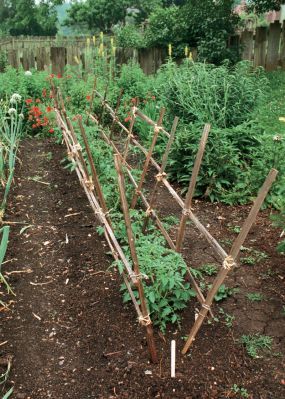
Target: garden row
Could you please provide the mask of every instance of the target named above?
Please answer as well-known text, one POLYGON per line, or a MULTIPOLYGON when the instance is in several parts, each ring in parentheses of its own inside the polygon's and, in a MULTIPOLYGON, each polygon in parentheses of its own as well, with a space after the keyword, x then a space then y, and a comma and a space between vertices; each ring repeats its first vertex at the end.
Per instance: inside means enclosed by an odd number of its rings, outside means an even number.
MULTIPOLYGON (((24 117, 23 113, 22 98, 20 94, 14 93, 10 96, 7 96, 6 99, 2 99, 0 105, 0 170, 1 192, 0 217, 1 228, 0 229, 1 238, 0 249, 0 285, 5 287, 7 293, 14 295, 13 291, 2 271, 2 267, 6 255, 9 239, 10 229, 10 225, 9 221, 5 221, 5 213, 8 197, 13 180, 19 142, 22 135, 23 121, 24 117)), ((8 377, 11 365, 10 359, 8 361, 6 370, 0 377, 0 385, 5 384, 8 377)), ((10 397, 13 391, 13 387, 7 391, 3 397, 3 399, 10 397)), ((8 309, 7 305, 0 299, 2 309, 8 309)))

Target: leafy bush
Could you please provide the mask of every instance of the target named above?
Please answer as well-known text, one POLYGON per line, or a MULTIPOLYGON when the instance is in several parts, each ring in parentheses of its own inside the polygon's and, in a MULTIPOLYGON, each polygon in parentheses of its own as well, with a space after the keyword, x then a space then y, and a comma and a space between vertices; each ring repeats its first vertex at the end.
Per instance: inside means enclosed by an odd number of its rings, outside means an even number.
POLYGON ((257 106, 262 101, 268 82, 264 73, 260 70, 253 70, 250 62, 242 62, 231 68, 226 65, 218 67, 209 64, 197 63, 186 61, 180 66, 170 62, 160 70, 158 78, 158 91, 157 95, 163 100, 166 107, 170 107, 171 113, 178 116, 186 121, 191 122, 210 123, 214 126, 223 128, 227 127, 236 126, 247 120, 249 115, 257 106))
POLYGON ((144 48, 146 43, 145 42, 144 36, 142 32, 134 25, 129 24, 129 25, 122 26, 118 28, 115 32, 116 36, 116 42, 118 47, 127 48, 144 48))

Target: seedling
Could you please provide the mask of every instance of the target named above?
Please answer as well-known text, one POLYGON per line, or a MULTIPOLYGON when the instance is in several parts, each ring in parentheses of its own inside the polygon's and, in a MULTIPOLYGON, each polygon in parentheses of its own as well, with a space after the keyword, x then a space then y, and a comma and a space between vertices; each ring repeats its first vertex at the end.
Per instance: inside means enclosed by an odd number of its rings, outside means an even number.
POLYGON ((219 289, 215 297, 214 298, 216 302, 222 301, 223 300, 233 295, 239 291, 239 289, 237 288, 230 288, 225 286, 225 284, 222 284, 219 289))
POLYGON ((264 252, 250 248, 245 248, 245 246, 243 250, 245 250, 250 253, 250 255, 246 257, 243 257, 240 259, 241 263, 249 265, 255 265, 255 264, 260 262, 265 259, 268 258, 268 255, 264 252))
POLYGON ((240 340, 241 343, 245 345, 246 350, 249 356, 253 358, 258 358, 262 357, 261 354, 267 350, 271 350, 272 342, 272 337, 264 335, 256 334, 252 334, 254 335, 243 335, 240 340))
POLYGON ((235 317, 234 316, 229 314, 225 312, 223 308, 220 307, 219 312, 222 316, 223 316, 225 325, 229 328, 231 328, 233 326, 233 322, 235 319, 235 317))
POLYGON ((248 392, 245 388, 241 387, 240 387, 236 384, 234 384, 231 388, 232 392, 239 395, 242 398, 249 398, 249 396, 248 392))
POLYGON ((200 271, 201 271, 206 274, 210 276, 217 274, 217 266, 213 264, 207 264, 203 265, 200 269, 200 271))
POLYGON ((229 230, 234 233, 239 234, 241 230, 241 227, 238 225, 228 225, 229 230))
POLYGON ((262 301, 264 298, 263 294, 257 292, 254 292, 246 294, 246 297, 251 301, 255 302, 262 301))

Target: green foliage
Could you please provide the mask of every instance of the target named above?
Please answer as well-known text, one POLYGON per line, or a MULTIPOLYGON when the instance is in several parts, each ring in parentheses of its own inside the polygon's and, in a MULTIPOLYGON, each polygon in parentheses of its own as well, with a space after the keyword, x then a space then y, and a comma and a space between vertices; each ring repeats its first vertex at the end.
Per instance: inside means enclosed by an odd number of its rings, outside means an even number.
POLYGON ((259 302, 263 300, 264 298, 263 294, 257 292, 254 292, 246 294, 246 296, 250 301, 255 302, 259 302))
POLYGON ((174 45, 175 52, 177 46, 181 41, 181 35, 179 23, 179 7, 174 6, 167 8, 157 8, 150 16, 149 20, 145 34, 145 39, 149 47, 162 47, 167 48, 168 44, 171 43, 174 45))
POLYGON ((225 284, 221 284, 217 293, 214 298, 216 302, 219 302, 235 294, 238 290, 237 288, 232 288, 226 287, 226 285, 225 284))
POLYGON ((234 384, 231 388, 232 392, 239 395, 240 398, 249 398, 249 396, 248 392, 245 388, 241 387, 240 387, 236 384, 234 384))
POLYGON ((279 10, 282 2, 281 0, 248 0, 248 8, 250 12, 251 10, 258 14, 260 14, 264 13, 268 11, 275 10, 279 10))
POLYGON ((216 275, 218 270, 217 266, 213 264, 206 264, 202 266, 199 270, 209 276, 216 275))
POLYGON ((128 24, 129 25, 121 26, 115 30, 116 38, 116 44, 118 47, 127 48, 144 48, 145 46, 145 40, 141 30, 139 29, 134 25, 128 24))
POLYGON ((271 350, 272 342, 272 337, 258 334, 254 334, 252 335, 243 335, 240 340, 241 343, 244 344, 246 349, 249 356, 253 358, 260 358, 265 351, 269 351, 271 350))
POLYGON ((127 14, 127 8, 130 4, 130 1, 126 0, 115 0, 111 1, 107 0, 88 0, 85 2, 76 2, 72 4, 70 9, 67 9, 68 17, 65 23, 68 26, 73 26, 79 29, 87 31, 96 32, 100 31, 109 32, 113 26, 119 22, 123 21, 127 14))
POLYGON ((221 317, 223 317, 224 322, 227 327, 230 328, 233 326, 233 323, 235 319, 235 316, 229 314, 225 312, 223 308, 219 308, 219 313, 221 317))
POLYGON ((0 17, 1 27, 7 34, 15 36, 20 35, 32 35, 36 36, 41 35, 55 35, 57 31, 56 22, 57 24, 57 14, 53 2, 41 1, 37 2, 34 0, 4 0, 0 8, 0 17))
MULTIPOLYGON (((191 122, 210 123, 215 127, 222 128, 228 128, 237 126, 247 121, 250 114, 264 98, 264 95, 268 82, 264 74, 261 70, 253 70, 250 62, 240 62, 233 69, 225 65, 216 68, 212 65, 187 61, 180 66, 173 63, 166 64, 160 71, 162 75, 161 79, 158 78, 159 86, 158 95, 171 110, 171 112, 189 123, 191 122)), ((244 142, 239 145, 244 145, 244 142)))

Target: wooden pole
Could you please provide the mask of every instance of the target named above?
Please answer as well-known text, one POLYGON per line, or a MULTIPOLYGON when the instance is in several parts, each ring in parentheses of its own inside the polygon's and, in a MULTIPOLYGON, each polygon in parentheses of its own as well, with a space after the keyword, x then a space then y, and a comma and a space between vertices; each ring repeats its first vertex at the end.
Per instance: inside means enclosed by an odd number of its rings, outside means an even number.
POLYGON ((92 179, 92 181, 94 184, 98 199, 102 209, 110 225, 112 225, 111 221, 108 215, 108 210, 103 193, 99 179, 93 159, 88 141, 82 122, 82 118, 79 114, 77 118, 82 139, 83 139, 84 144, 87 156, 91 171, 92 179))
POLYGON ((125 191, 125 183, 122 169, 122 165, 120 159, 118 155, 114 155, 115 162, 115 166, 117 171, 118 177, 118 184, 120 195, 121 203, 125 221, 127 232, 128 239, 131 255, 133 262, 134 271, 136 275, 137 279, 137 287, 139 295, 141 305, 141 309, 143 317, 141 320, 141 322, 146 328, 148 346, 152 362, 157 364, 158 360, 153 334, 152 323, 149 314, 148 310, 142 282, 142 276, 140 272, 139 264, 135 246, 135 241, 131 226, 131 221, 125 191))
MULTIPOLYGON (((101 123, 103 122, 104 113, 105 109, 106 100, 108 91, 108 87, 109 83, 107 83, 105 90, 103 99, 102 100, 102 107, 101 114, 98 119, 98 122, 101 123)), ((95 89, 95 93, 97 92, 95 89)))
POLYGON ((228 273, 235 265, 235 261, 244 242, 247 236, 249 231, 256 219, 257 215, 266 196, 276 178, 278 171, 273 168, 269 173, 262 187, 261 188, 248 216, 244 223, 240 232, 233 244, 229 256, 224 260, 223 265, 218 274, 210 290, 207 295, 206 300, 191 330, 186 343, 181 353, 185 355, 194 340, 209 310, 215 296, 219 288, 224 281, 228 273))
POLYGON ((176 243, 176 249, 179 253, 182 249, 185 234, 186 224, 190 210, 191 210, 192 199, 194 194, 196 184, 198 175, 200 168, 204 152, 210 129, 210 125, 206 124, 203 132, 199 147, 191 177, 188 190, 186 197, 178 231, 176 243))
MULTIPOLYGON (((170 135, 166 148, 164 155, 163 155, 161 167, 159 173, 156 177, 156 182, 154 187, 150 198, 149 205, 150 209, 153 209, 157 198, 157 190, 162 177, 165 175, 165 171, 171 147, 173 142, 179 119, 178 117, 175 117, 172 127, 170 135)), ((148 224, 149 218, 147 214, 143 225, 142 231, 145 233, 148 224)))
POLYGON ((91 97, 89 111, 89 113, 87 113, 86 122, 85 122, 88 127, 89 121, 89 114, 93 113, 92 112, 94 100, 95 94, 97 83, 97 77, 94 78, 94 83, 92 92, 91 97))
POLYGON ((115 123, 116 123, 117 116, 121 102, 121 99, 123 95, 123 89, 120 89, 120 91, 119 95, 117 99, 116 107, 114 112, 114 116, 112 122, 110 130, 110 139, 112 140, 114 132, 115 123))
POLYGON ((133 130, 135 122, 135 116, 134 111, 135 107, 132 108, 132 113, 130 125, 127 138, 125 145, 125 147, 123 157, 124 161, 126 161, 128 155, 129 145, 133 136, 133 130))
POLYGON ((147 174, 150 161, 159 133, 161 128, 162 122, 165 112, 165 108, 161 108, 160 113, 157 124, 154 127, 154 132, 152 142, 149 150, 147 154, 143 169, 138 186, 137 190, 135 192, 131 202, 131 208, 135 208, 138 198, 140 190, 141 191, 146 175, 147 174))

